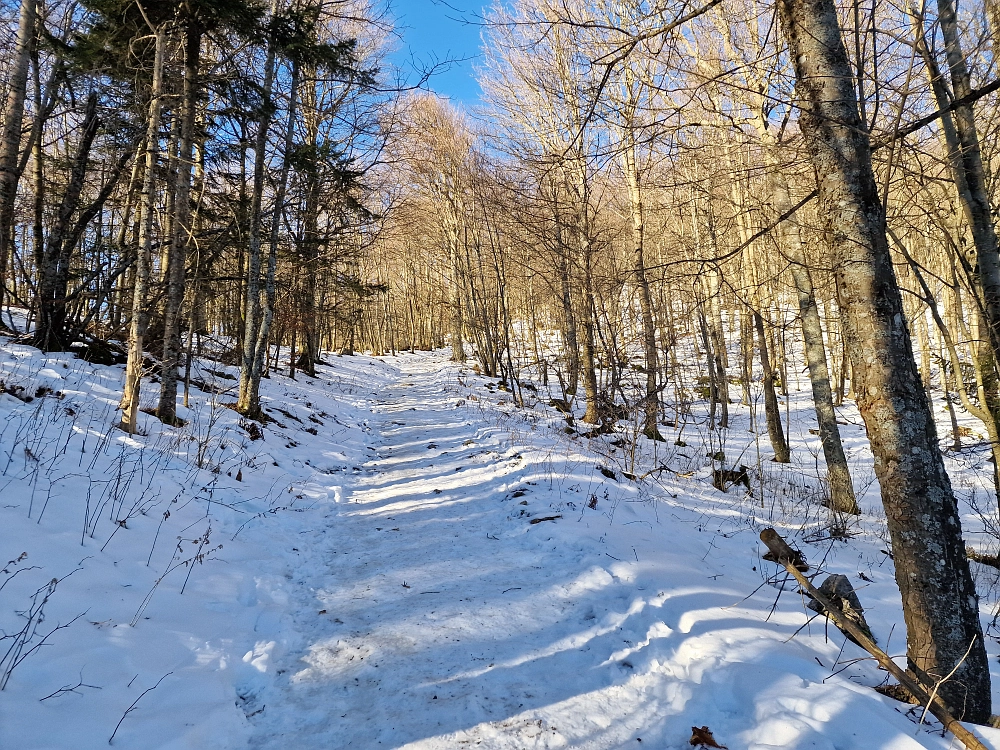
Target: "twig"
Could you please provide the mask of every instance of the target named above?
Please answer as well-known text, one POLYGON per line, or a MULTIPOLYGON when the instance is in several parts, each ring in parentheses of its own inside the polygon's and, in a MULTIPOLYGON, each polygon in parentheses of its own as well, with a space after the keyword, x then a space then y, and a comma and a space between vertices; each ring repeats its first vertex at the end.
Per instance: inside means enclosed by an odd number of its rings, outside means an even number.
POLYGON ((164 679, 172 674, 172 671, 162 676, 153 686, 143 691, 124 713, 118 722, 111 736, 108 741, 108 744, 111 745, 116 734, 121 725, 129 713, 135 709, 139 701, 149 692, 157 688, 164 679))
POLYGON ((925 706, 918 724, 922 724, 932 702, 937 696, 940 685, 950 679, 965 661, 969 655, 977 637, 974 635, 966 652, 947 675, 936 682, 930 695, 930 699, 925 706))
POLYGON ((76 693, 78 688, 82 687, 96 689, 100 690, 102 687, 83 683, 81 670, 78 681, 75 685, 65 685, 52 693, 38 700, 41 702, 49 699, 66 692, 72 692, 76 693))
POLYGON ((820 614, 816 614, 808 618, 806 622, 801 625, 793 634, 782 643, 787 643, 794 639, 795 636, 809 625, 815 619, 820 616, 820 614))
POLYGON ((778 587, 778 593, 764 622, 768 622, 776 610, 780 597, 784 591, 784 587, 788 580, 787 574, 778 587))

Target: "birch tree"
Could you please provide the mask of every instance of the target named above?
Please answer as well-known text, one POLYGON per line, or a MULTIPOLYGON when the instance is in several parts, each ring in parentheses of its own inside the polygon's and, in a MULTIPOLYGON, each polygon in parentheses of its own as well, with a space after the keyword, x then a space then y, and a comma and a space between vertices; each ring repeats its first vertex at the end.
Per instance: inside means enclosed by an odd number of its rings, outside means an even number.
POLYGON ((138 431, 137 423, 144 353, 144 340, 149 323, 149 289, 152 259, 153 224, 156 196, 156 167, 160 151, 160 136, 163 87, 163 72, 167 41, 166 25, 162 24, 155 30, 155 47, 147 125, 144 142, 143 178, 140 201, 138 246, 136 256, 136 269, 131 304, 131 321, 127 342, 127 358, 123 394, 119 406, 122 412, 121 427, 131 435, 138 431))

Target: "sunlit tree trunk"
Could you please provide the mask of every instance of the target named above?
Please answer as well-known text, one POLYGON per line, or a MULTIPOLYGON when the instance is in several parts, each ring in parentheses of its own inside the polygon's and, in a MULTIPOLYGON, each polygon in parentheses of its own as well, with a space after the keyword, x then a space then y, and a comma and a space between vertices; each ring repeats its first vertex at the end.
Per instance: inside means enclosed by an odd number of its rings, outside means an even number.
POLYGON ((145 156, 139 220, 139 231, 135 278, 131 306, 131 321, 127 344, 127 359, 123 394, 119 407, 122 412, 121 427, 131 435, 137 431, 137 421, 143 360, 144 338, 150 319, 148 295, 152 261, 151 254, 156 183, 155 174, 159 150, 159 136, 162 88, 162 74, 167 34, 163 26, 156 30, 155 56, 145 141, 145 156))
MULTIPOLYGON (((267 138, 273 111, 273 86, 276 62, 275 41, 269 38, 264 65, 264 76, 261 91, 262 105, 254 143, 254 170, 249 212, 247 278, 243 305, 244 325, 237 411, 253 419, 260 418, 259 384, 262 373, 257 367, 259 334, 263 318, 261 291, 262 252, 264 227, 262 206, 267 155, 267 138)), ((271 12, 272 20, 277 8, 277 0, 273 0, 271 12)))
MULTIPOLYGON (((797 295, 803 339, 803 348, 808 369, 814 407, 827 468, 831 508, 840 513, 859 514, 848 462, 844 451, 835 411, 828 364, 819 310, 805 256, 805 246, 798 224, 782 224, 781 235, 784 249, 791 261, 790 269, 797 295)), ((771 163, 769 179, 775 212, 782 214, 791 209, 792 204, 786 180, 778 164, 771 163)))
POLYGON ((178 371, 181 347, 180 327, 185 291, 186 256, 193 232, 191 205, 191 196, 198 87, 202 35, 196 19, 189 18, 184 35, 184 74, 180 122, 180 138, 173 224, 165 273, 166 289, 164 312, 164 341, 161 368, 161 385, 157 415, 164 424, 177 424, 176 410, 178 371))
MULTIPOLYGON (((649 439, 663 440, 658 429, 659 393, 657 387, 657 377, 659 366, 653 308, 645 261, 645 211, 642 184, 638 161, 635 127, 633 120, 637 104, 630 95, 626 120, 623 124, 624 170, 628 189, 632 236, 632 254, 634 283, 638 293, 646 380, 642 409, 643 414, 642 431, 649 439)), ((625 87, 631 96, 635 88, 634 74, 626 67, 625 87)))
POLYGON ((266 367, 266 358, 270 329, 275 315, 277 295, 277 262, 279 238, 290 167, 290 162, 294 141, 294 125, 296 118, 298 84, 300 73, 300 65, 296 60, 293 64, 289 84, 289 101, 287 109, 284 142, 281 155, 282 164, 277 181, 270 227, 269 248, 264 298, 265 304, 256 337, 256 352, 254 360, 251 381, 254 401, 259 411, 259 388, 260 380, 266 367))
POLYGON ((583 422, 590 424, 600 424, 602 420, 600 398, 597 379, 596 346, 596 308, 593 272, 593 247, 590 235, 589 189, 582 165, 572 165, 572 170, 570 191, 574 214, 573 218, 572 233, 581 274, 582 296, 579 313, 583 337, 581 352, 581 372, 587 404, 583 422))
MULTIPOLYGON (((4 303, 7 280, 8 261, 13 251, 13 231, 15 199, 20 176, 19 161, 22 136, 22 125, 26 95, 30 56, 36 24, 36 0, 21 0, 18 28, 13 55, 6 61, 10 68, 10 76, 3 113, 3 129, 0 135, 0 310, 4 303)), ((4 327, 1 319, 0 327, 4 327)))
MULTIPOLYGON (((949 164, 976 253, 976 277, 982 291, 985 315, 989 323, 988 336, 995 362, 1000 360, 1000 252, 988 190, 987 179, 972 102, 955 107, 953 112, 945 112, 940 120, 948 152, 949 164)), ((963 99, 972 93, 970 74, 960 38, 955 4, 950 0, 937 0, 938 19, 945 46, 946 57, 952 85, 949 92, 931 51, 927 47, 924 36, 923 19, 911 10, 918 51, 924 60, 937 106, 945 110, 954 99, 963 99)))

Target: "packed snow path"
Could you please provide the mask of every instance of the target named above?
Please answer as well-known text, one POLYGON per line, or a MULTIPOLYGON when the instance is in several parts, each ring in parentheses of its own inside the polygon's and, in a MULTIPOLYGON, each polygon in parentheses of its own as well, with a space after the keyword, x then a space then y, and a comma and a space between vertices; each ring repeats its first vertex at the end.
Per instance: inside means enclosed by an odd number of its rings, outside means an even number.
MULTIPOLYGON (((705 515, 683 508, 636 502, 633 485, 608 482, 589 460, 547 447, 543 435, 513 435, 461 394, 459 370, 435 356, 397 359, 402 378, 377 396, 371 453, 353 488, 299 547, 303 563, 289 570, 295 633, 273 665, 279 676, 269 690, 248 699, 255 748, 591 748, 687 748, 691 725, 708 725, 730 748, 890 748, 945 747, 947 741, 916 729, 896 704, 849 680, 850 672, 830 678, 843 639, 824 640, 821 625, 785 641, 806 620, 793 595, 773 614, 774 588, 745 601, 760 581, 754 562, 755 532, 737 521, 728 535, 701 533, 705 515), (600 509, 586 508, 590 496, 600 496, 600 509), (562 519, 530 523, 556 514, 562 519)), ((879 673, 861 663, 853 679, 875 685, 879 673)), ((892 577, 872 572, 888 588, 887 603, 892 608, 892 577)))
POLYGON ((283 662, 285 682, 278 703, 270 696, 254 742, 254 747, 397 747, 457 732, 451 743, 496 734, 516 740, 516 746, 563 747, 558 728, 526 716, 534 710, 610 684, 623 668, 615 664, 601 667, 607 649, 580 652, 598 615, 585 592, 611 583, 607 572, 589 574, 581 552, 552 542, 549 526, 524 524, 512 535, 504 519, 523 508, 512 495, 522 457, 477 442, 478 410, 456 407, 456 395, 443 392, 440 362, 404 359, 404 378, 380 395, 373 432, 380 437, 353 494, 348 494, 331 525, 312 536, 309 554, 318 562, 302 568, 316 573, 296 580, 300 613, 296 628, 309 639, 307 654, 291 651, 283 662), (582 563, 576 581, 566 580, 568 558, 582 563))

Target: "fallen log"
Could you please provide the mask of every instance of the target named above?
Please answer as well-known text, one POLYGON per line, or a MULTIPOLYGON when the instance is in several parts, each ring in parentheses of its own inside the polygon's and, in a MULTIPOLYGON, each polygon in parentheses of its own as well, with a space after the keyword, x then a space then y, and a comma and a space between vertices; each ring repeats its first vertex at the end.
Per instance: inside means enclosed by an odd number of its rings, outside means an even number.
POLYGON ((938 696, 934 686, 925 686, 899 666, 884 652, 849 618, 805 577, 800 569, 802 562, 801 554, 793 551, 773 528, 766 528, 760 534, 760 538, 769 549, 772 560, 782 565, 797 581, 807 593, 820 603, 841 630, 851 634, 855 643, 865 650, 942 723, 946 731, 950 732, 970 750, 989 750, 978 738, 951 714, 950 710, 938 696))

